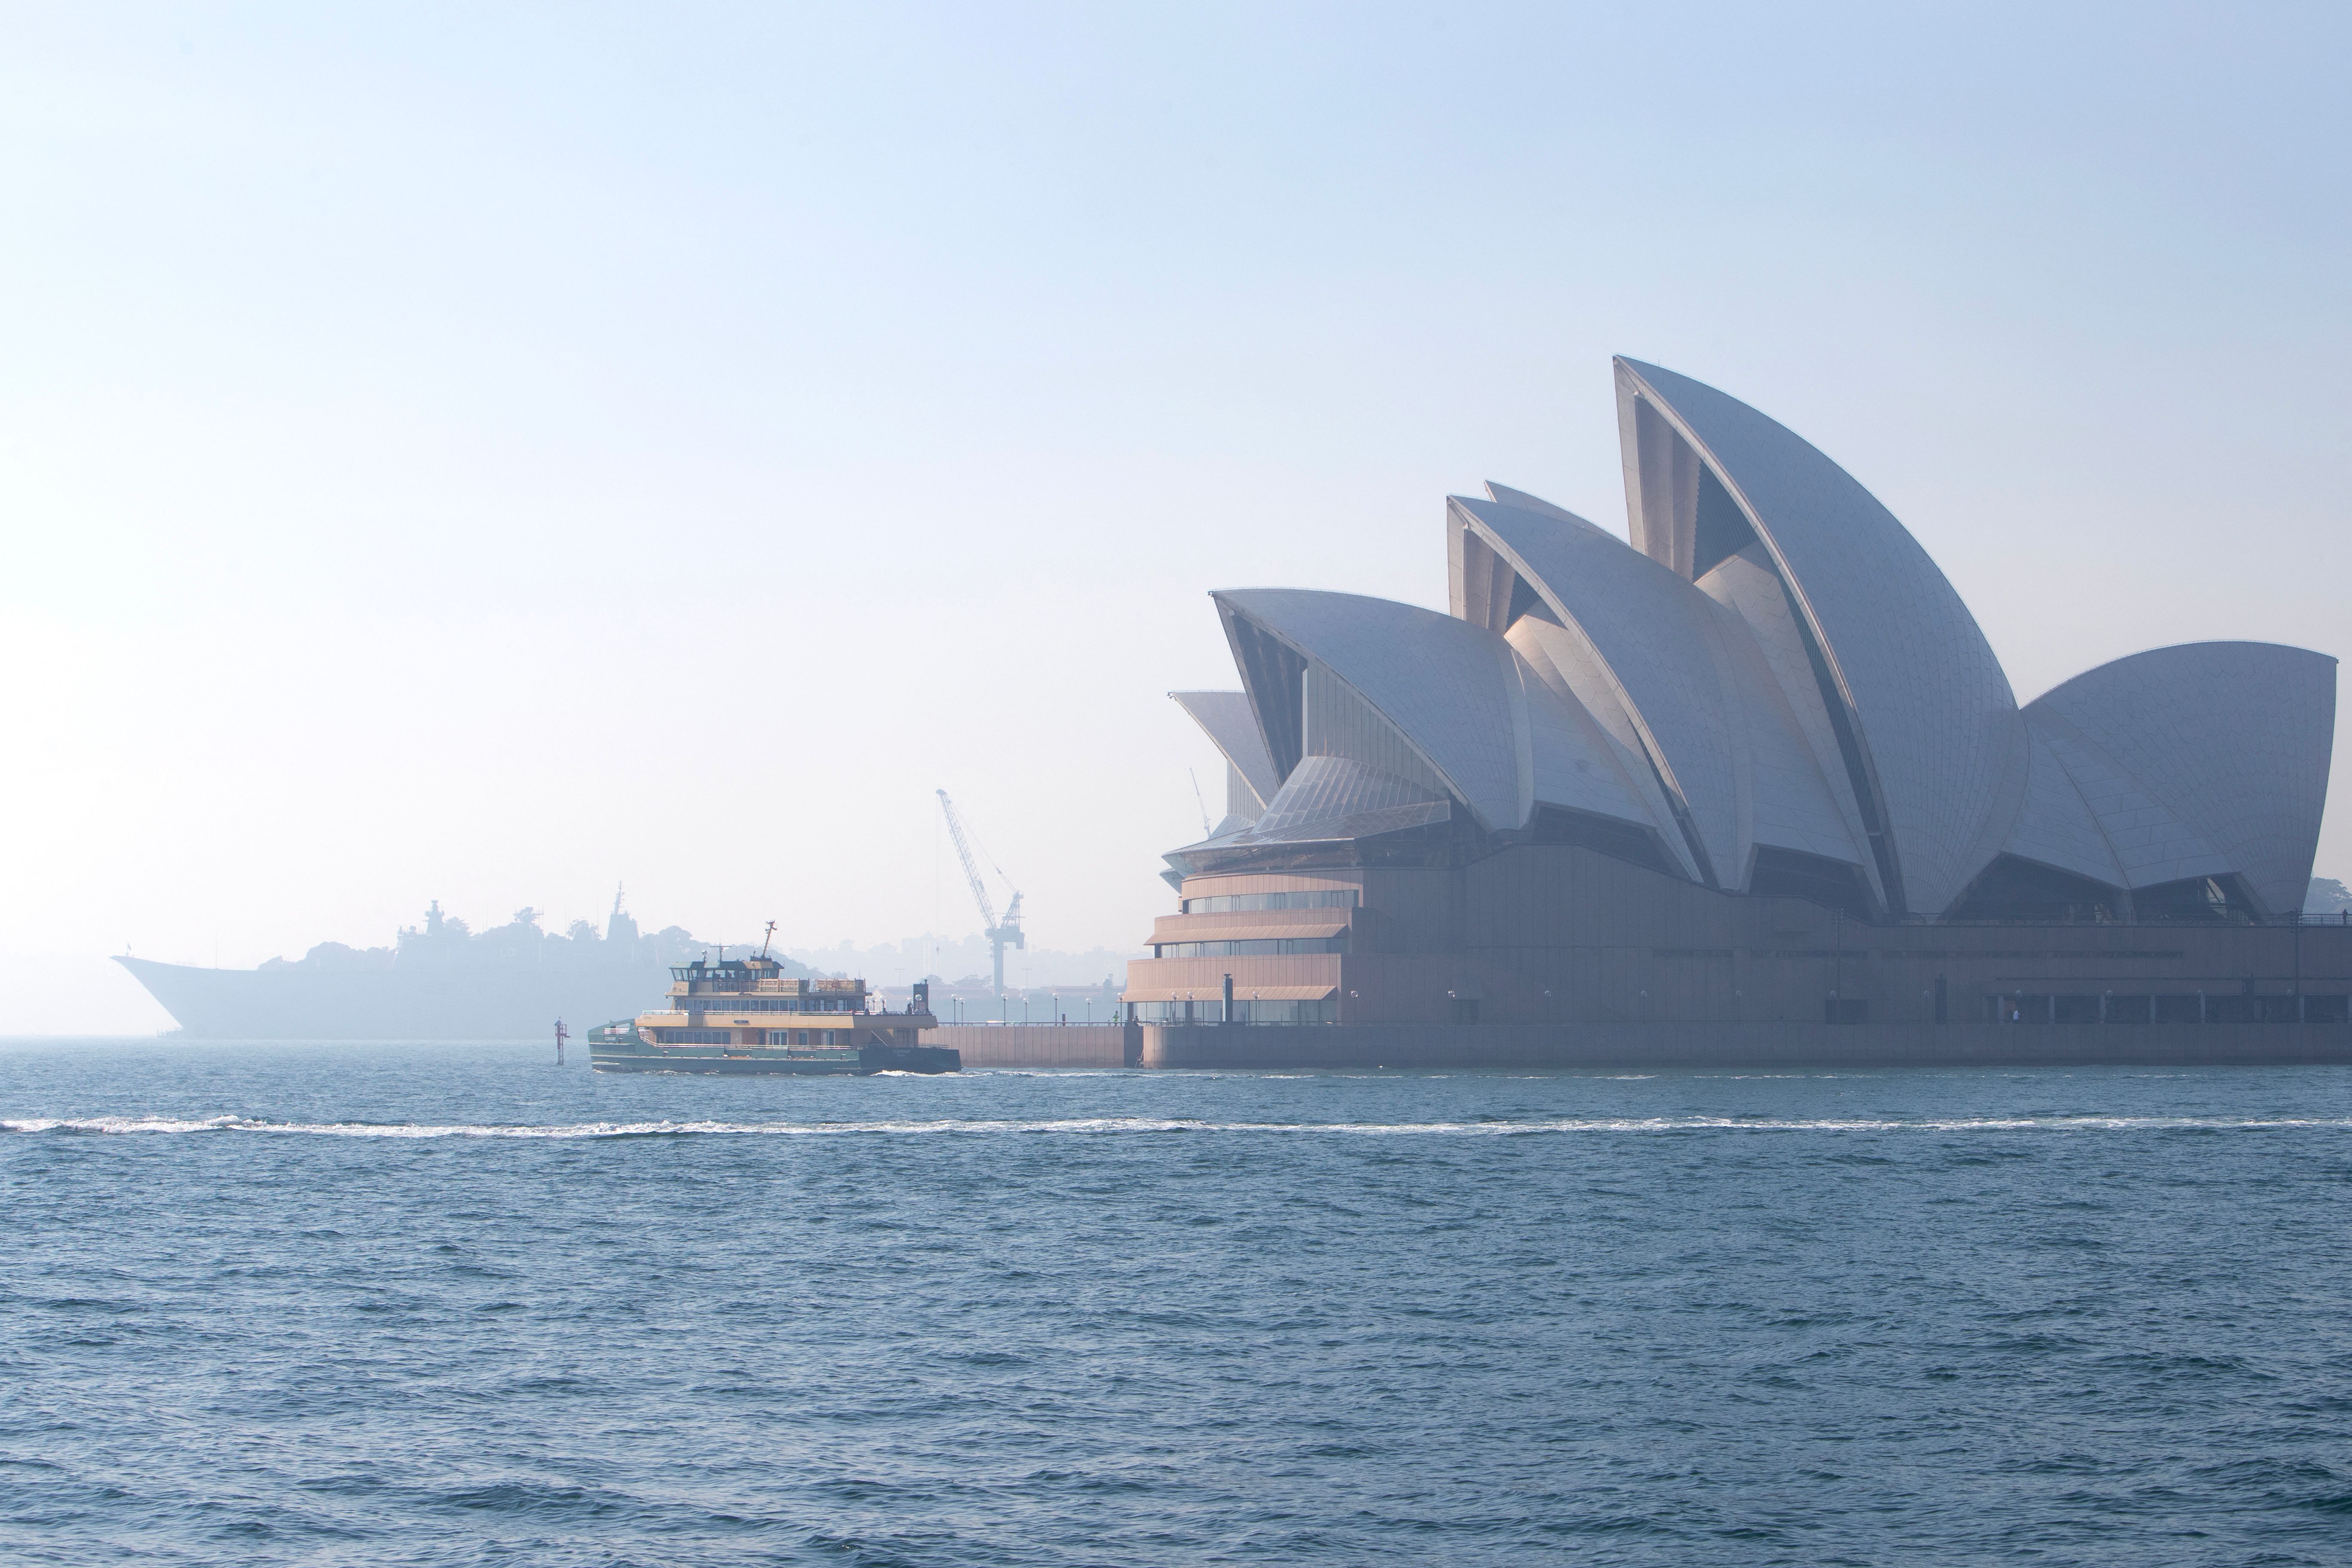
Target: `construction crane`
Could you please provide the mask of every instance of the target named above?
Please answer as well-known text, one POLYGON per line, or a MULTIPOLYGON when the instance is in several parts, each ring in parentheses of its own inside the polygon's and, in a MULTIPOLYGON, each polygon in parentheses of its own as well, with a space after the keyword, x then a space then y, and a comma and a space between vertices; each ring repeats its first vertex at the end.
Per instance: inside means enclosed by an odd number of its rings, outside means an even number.
POLYGON ((937 790, 950 833, 983 920, 984 934, 992 948, 995 995, 1004 995, 1004 952, 1007 946, 1025 949, 1025 939, 1020 925, 1022 893, 990 858, 989 864, 1013 891, 1003 921, 1000 924, 966 831, 945 789, 937 790))

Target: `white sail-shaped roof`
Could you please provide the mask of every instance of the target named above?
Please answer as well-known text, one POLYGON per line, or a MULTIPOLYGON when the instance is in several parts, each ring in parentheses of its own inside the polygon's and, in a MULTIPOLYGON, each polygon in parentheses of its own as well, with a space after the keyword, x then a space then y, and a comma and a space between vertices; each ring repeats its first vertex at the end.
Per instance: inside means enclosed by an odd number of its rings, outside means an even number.
POLYGON ((1628 716, 1706 881, 1736 887, 1745 858, 1743 766, 1746 755, 1730 685, 1734 677, 1711 601, 1673 573, 1581 520, 1566 521, 1514 506, 1455 496, 1448 500, 1460 521, 1531 586, 1563 626, 1585 643, 1612 688, 1616 706, 1628 716))
POLYGON ((1564 671, 1591 669, 1598 679, 1571 680, 1586 710, 1617 723, 1624 752, 1657 781, 1654 795, 1667 806, 1666 836, 1685 837, 1694 874, 1722 887, 1742 889, 1758 844, 1860 865, 1867 857, 1850 814, 1842 809, 1752 631, 1737 611, 1582 519, 1527 496, 1529 506, 1449 498, 1453 527, 1474 536, 1454 547, 1453 557, 1470 563, 1489 556, 1513 578, 1512 604, 1540 600, 1541 617, 1531 609, 1512 625, 1514 647, 1533 641, 1564 671))
POLYGON ((1749 542, 1761 542, 1783 584, 1818 676, 1887 892, 1895 910, 1931 914, 1948 907, 2006 837, 2022 802, 2027 764, 2024 731, 2006 676, 1963 602, 1910 533, 1848 473, 1788 428, 1715 389, 1653 365, 1616 361, 1633 542, 1654 559, 1694 579, 1749 542))
POLYGON ((1281 784, 1251 710, 1247 694, 1240 690, 1171 691, 1169 696, 1181 706, 1216 746, 1262 811, 1281 784))
POLYGON ((1663 849, 1665 862, 1694 880, 1702 879, 1658 784, 1633 750, 1613 739, 1559 672, 1556 646, 1528 634, 1543 631, 1565 636, 1560 627, 1526 617, 1507 639, 1514 652, 1528 707, 1531 748, 1530 804, 1615 819, 1645 830, 1663 849))
POLYGON ((2266 913, 2282 914, 2302 909, 2322 819, 2332 753, 2336 660, 2315 652, 2271 644, 2221 642, 2167 647, 2114 661, 2071 679, 2026 707, 2025 716, 2064 756, 2133 887, 2234 871, 2266 913))
POLYGON ((1751 543, 1712 566, 1696 585, 1745 629, 1756 660, 1743 670, 1751 710, 1771 709, 1781 717, 1779 722, 1750 727, 1749 741, 1755 750, 1757 841, 1858 866, 1874 900, 1887 904, 1857 799, 1818 680, 1776 572, 1760 544, 1751 543))
POLYGON ((1446 820, 1450 809, 1445 795, 1433 786, 1341 756, 1316 754, 1304 757, 1274 797, 1265 814, 1246 830, 1246 840, 1259 844, 1361 837, 1446 820))
POLYGON ((1255 710, 1278 767, 1285 761, 1274 730, 1297 710, 1304 731, 1307 679, 1318 665, 1360 700, 1402 742, 1409 755, 1397 760, 1370 750, 1383 742, 1375 735, 1359 736, 1357 759, 1408 777, 1415 762, 1490 828, 1515 829, 1524 823, 1532 766, 1525 700, 1513 654, 1499 637, 1454 617, 1395 602, 1357 595, 1269 588, 1213 594, 1232 636, 1237 621, 1291 650, 1303 660, 1300 690, 1272 689, 1265 670, 1253 671, 1239 637, 1234 637, 1255 710))
POLYGON ((2021 710, 1979 626, 1915 539, 1836 463, 1754 409, 1682 375, 1622 359, 1616 366, 1633 545, 1564 509, 1504 485, 1447 502, 1448 614, 1354 595, 1287 589, 1216 594, 1244 692, 1177 694, 1217 742, 1261 818, 1196 848, 1345 839, 1426 826, 1582 845, 1730 891, 1824 894, 1899 918, 2008 918, 2054 902, 2175 910, 2200 879, 2231 878, 2264 913, 2299 909, 2319 829, 2332 746, 2335 660, 2302 650, 2241 642, 2157 649, 2087 671, 2021 710), (2057 886, 2048 872, 2129 894, 2163 888, 2144 900, 2057 886))
POLYGON ((2025 803, 2005 852, 2113 887, 2127 887, 2131 881, 2077 777, 2088 777, 2095 791, 2108 782, 2080 764, 2070 770, 2062 752, 2063 744, 2028 721, 2032 746, 2025 803))

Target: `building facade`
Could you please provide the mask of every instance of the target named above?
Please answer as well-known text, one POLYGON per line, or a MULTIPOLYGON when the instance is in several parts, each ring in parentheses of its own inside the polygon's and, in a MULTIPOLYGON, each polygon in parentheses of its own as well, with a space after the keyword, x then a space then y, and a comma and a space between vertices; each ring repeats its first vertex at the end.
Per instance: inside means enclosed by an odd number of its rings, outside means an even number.
POLYGON ((2335 660, 2307 650, 2249 642, 2167 647, 2099 666, 2021 707, 1972 616, 1916 539, 1848 474, 1790 430, 1722 393, 1656 367, 1620 359, 1615 369, 1632 544, 1537 498, 1499 485, 1445 503, 1450 613, 1341 594, 1265 588, 1213 595, 1240 675, 1240 690, 1174 693, 1228 760, 1226 815, 1209 838, 1168 855, 1179 909, 1159 921, 1123 994, 1137 1019, 1162 1030, 1249 1024, 1437 1029, 1709 1026, 2225 1029, 2343 1024, 2352 986, 2352 928, 2302 921, 2333 747, 2335 660))

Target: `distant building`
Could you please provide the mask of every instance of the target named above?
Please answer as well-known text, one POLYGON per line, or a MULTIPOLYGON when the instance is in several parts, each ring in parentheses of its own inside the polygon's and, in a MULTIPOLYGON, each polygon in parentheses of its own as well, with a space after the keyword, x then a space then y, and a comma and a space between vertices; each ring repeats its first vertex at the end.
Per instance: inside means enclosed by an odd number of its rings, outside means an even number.
MULTIPOLYGON (((1125 998, 1146 1025, 1693 1026, 1731 1040, 1719 1026, 2343 1023, 2352 985, 2352 931, 2294 928, 2309 886, 2333 744, 2335 659, 2259 642, 2167 647, 2097 667, 2021 707, 1973 616, 1920 544, 1854 479, 1789 429, 1714 388, 1625 359, 1615 369, 1632 546, 1551 503, 1501 486, 1446 502, 1449 615, 1348 594, 1255 588, 1214 594, 1243 689, 1175 694, 1228 759, 1227 814, 1212 837, 1167 856, 1181 900, 1129 969, 1125 998)), ((1304 1051, 1258 1035, 1249 1049, 1304 1051)))

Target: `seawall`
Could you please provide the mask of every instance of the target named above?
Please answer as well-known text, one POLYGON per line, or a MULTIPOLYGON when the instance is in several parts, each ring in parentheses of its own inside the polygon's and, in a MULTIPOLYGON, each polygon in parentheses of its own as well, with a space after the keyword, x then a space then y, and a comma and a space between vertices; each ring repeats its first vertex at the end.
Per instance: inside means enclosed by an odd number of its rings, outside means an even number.
POLYGON ((1142 1026, 1116 1025, 944 1026, 922 1031, 921 1044, 952 1047, 960 1051, 963 1068, 1116 1068, 1136 1065, 1140 1057, 1142 1026))
POLYGON ((1286 1026, 1141 1026, 1137 1065, 1155 1068, 1769 1068, 1940 1067, 2304 1065, 2352 1063, 2352 1025, 2326 1024, 2003 1026, 1988 1024, 1848 1025, 1719 1022, 1549 1025, 1335 1025, 1286 1026))

